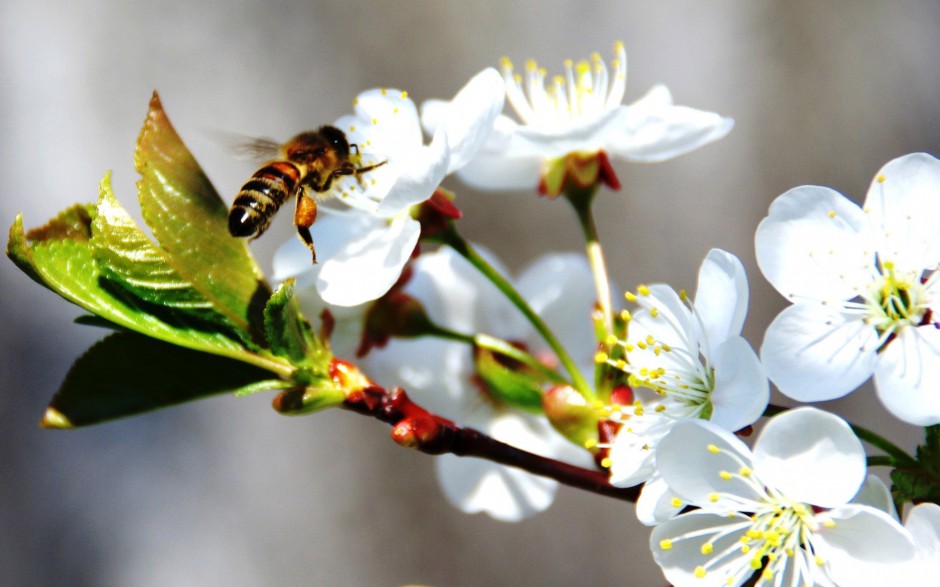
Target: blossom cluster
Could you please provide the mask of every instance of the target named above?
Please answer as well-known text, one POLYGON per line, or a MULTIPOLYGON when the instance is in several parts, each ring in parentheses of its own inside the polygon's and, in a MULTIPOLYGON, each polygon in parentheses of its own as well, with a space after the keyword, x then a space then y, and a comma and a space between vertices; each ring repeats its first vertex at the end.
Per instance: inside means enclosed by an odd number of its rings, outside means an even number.
MULTIPOLYGON (((750 292, 742 261, 718 248, 704 256, 694 297, 664 284, 640 285, 614 303, 598 239, 588 238, 587 255, 554 252, 534 261, 514 278, 492 254, 455 237, 456 204, 440 184, 449 173, 481 190, 528 190, 568 199, 583 218, 598 187, 619 188, 614 162, 662 162, 723 138, 734 126, 731 118, 675 104, 665 86, 656 86, 632 104, 623 104, 628 66, 622 43, 609 69, 599 56, 565 64, 563 75, 551 78, 533 61, 518 74, 509 61, 475 75, 450 101, 429 100, 419 109, 401 89, 368 90, 355 99, 354 113, 334 122, 372 158, 389 161, 361 185, 343 179, 339 201, 313 226, 321 263, 311 267, 307 250, 296 240, 284 245, 273 260, 276 280, 294 278, 307 316, 329 311, 335 321, 332 351, 356 359, 367 374, 384 385, 400 386, 429 411, 538 455, 605 471, 615 487, 643 486, 636 509, 639 520, 652 527, 651 549, 667 580, 676 585, 806 585, 922 584, 940 568, 940 506, 928 502, 909 509, 904 525, 884 483, 868 472, 865 452, 852 427, 836 415, 810 406, 783 411, 770 406, 771 383, 791 400, 810 403, 845 396, 870 379, 889 414, 916 427, 940 424, 940 222, 940 160, 922 153, 898 157, 877 172, 862 207, 829 188, 803 185, 778 196, 755 232, 756 258, 766 280, 791 303, 768 327, 758 353, 742 335, 750 292), (750 447, 739 434, 761 428, 750 447), (436 222, 442 204, 453 209, 436 222), (517 118, 503 114, 506 101, 517 118)), ((487 461, 444 455, 436 461, 438 478, 448 500, 466 512, 482 512, 503 521, 516 521, 545 510, 553 500, 557 482, 487 461)))

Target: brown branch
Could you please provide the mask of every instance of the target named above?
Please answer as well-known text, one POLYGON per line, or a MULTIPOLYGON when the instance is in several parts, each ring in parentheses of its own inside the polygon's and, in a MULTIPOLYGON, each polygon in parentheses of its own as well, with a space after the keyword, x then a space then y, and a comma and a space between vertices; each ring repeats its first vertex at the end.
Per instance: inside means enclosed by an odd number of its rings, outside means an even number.
POLYGON ((636 503, 640 487, 620 488, 610 485, 606 474, 598 470, 586 469, 524 451, 494 439, 474 429, 462 427, 450 421, 430 413, 410 400, 405 391, 396 387, 389 392, 377 385, 350 394, 344 402, 343 407, 361 414, 372 416, 392 426, 392 438, 400 445, 435 455, 450 453, 459 456, 476 457, 521 469, 530 473, 554 479, 560 483, 601 495, 636 503))

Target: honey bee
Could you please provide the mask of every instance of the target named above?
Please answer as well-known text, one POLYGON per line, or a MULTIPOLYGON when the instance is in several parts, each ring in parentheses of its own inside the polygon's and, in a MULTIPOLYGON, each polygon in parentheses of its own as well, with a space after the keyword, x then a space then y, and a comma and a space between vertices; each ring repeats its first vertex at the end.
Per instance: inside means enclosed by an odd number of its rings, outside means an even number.
POLYGON ((317 217, 317 200, 328 197, 334 181, 344 176, 354 176, 361 181, 361 175, 383 165, 388 161, 360 167, 352 161, 359 159, 358 145, 349 143, 345 134, 336 127, 325 125, 316 130, 300 133, 282 145, 266 140, 259 140, 246 147, 256 154, 277 154, 275 158, 257 170, 243 186, 235 198, 229 213, 228 224, 230 234, 235 237, 259 238, 268 227, 279 208, 292 196, 297 196, 293 222, 301 239, 310 250, 315 264, 316 253, 310 229, 317 217))

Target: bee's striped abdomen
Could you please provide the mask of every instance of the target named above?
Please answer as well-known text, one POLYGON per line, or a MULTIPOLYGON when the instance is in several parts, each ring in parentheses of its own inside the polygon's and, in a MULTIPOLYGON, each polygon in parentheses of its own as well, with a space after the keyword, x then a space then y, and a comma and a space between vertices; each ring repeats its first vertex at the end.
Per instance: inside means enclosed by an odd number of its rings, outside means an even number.
POLYGON ((229 230, 231 235, 238 237, 258 237, 265 231, 279 208, 294 194, 301 180, 302 172, 296 165, 289 161, 274 161, 259 169, 237 194, 229 214, 229 230))

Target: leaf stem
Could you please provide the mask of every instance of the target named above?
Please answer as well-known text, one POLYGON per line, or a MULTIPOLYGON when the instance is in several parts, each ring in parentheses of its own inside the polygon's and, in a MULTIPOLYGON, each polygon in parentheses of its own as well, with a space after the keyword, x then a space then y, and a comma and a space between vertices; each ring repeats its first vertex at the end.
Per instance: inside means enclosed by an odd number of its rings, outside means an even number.
POLYGON ((537 313, 530 307, 528 303, 503 276, 498 273, 465 239, 459 235, 453 223, 449 223, 447 227, 435 235, 439 240, 451 247, 475 267, 501 291, 507 298, 524 316, 542 337, 558 358, 571 378, 573 387, 584 397, 589 401, 595 400, 595 394, 566 350, 537 313))

